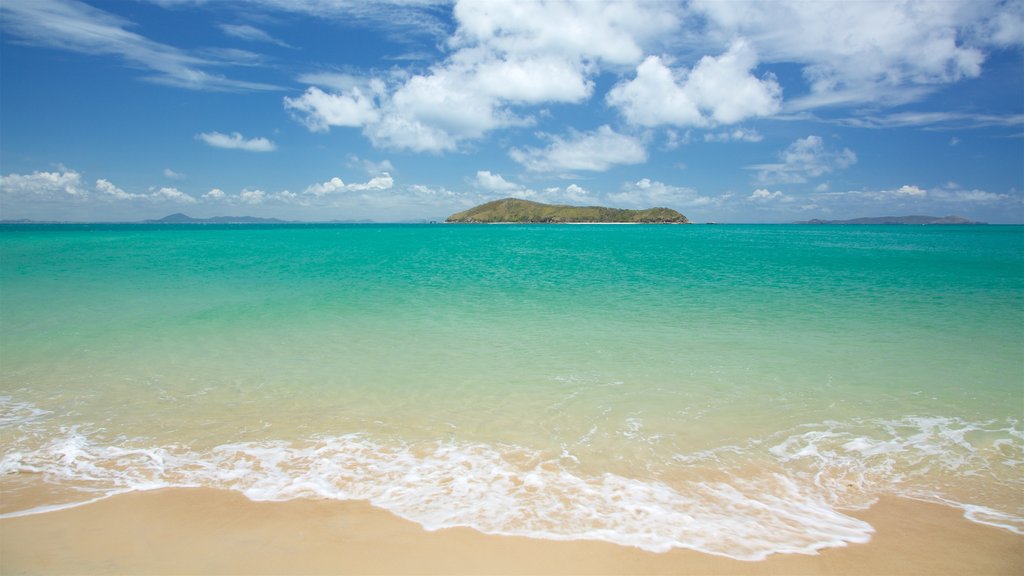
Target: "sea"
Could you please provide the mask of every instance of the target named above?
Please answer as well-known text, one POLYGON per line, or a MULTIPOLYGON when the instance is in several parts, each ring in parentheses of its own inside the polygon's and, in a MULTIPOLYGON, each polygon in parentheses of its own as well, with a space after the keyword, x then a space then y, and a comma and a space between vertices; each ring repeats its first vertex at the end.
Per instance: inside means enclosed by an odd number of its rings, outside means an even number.
POLYGON ((365 501, 433 530, 461 525, 486 533, 560 540, 600 540, 660 553, 679 547, 749 561, 780 553, 804 553, 871 540, 874 527, 852 514, 889 495, 958 507, 969 520, 1024 535, 1024 226, 634 225, 0 225, 0 479, 7 497, 0 499, 0 518, 37 514, 129 492, 172 487, 204 487, 236 491, 257 502, 314 499, 365 501))

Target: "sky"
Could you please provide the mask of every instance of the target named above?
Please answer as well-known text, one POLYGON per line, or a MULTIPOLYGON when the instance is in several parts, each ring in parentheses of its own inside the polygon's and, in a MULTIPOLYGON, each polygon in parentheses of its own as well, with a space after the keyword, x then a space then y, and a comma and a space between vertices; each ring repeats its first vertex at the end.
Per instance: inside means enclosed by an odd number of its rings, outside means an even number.
POLYGON ((308 221, 438 219, 480 203, 511 196, 543 202, 628 208, 671 207, 697 222, 782 222, 889 215, 956 215, 993 223, 1024 223, 1024 0, 861 1, 845 2, 643 1, 215 0, 1 0, 0 5, 0 219, 135 221, 181 212, 191 216, 246 215, 308 221))

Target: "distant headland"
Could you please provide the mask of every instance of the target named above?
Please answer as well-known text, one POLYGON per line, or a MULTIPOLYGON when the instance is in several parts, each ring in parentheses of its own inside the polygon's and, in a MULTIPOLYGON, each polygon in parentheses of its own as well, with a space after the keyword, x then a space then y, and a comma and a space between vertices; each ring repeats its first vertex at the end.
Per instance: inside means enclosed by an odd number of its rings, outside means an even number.
POLYGON ((595 206, 552 205, 515 198, 506 198, 479 205, 468 210, 451 215, 445 221, 451 223, 636 223, 681 224, 689 223, 688 219, 677 211, 667 208, 653 208, 642 210, 621 209, 595 206))
POLYGON ((818 224, 841 225, 876 225, 880 224, 887 225, 965 225, 986 224, 982 222, 974 221, 958 216, 949 216, 941 217, 916 215, 898 216, 866 217, 844 220, 826 220, 814 219, 807 221, 795 222, 795 224, 818 224))

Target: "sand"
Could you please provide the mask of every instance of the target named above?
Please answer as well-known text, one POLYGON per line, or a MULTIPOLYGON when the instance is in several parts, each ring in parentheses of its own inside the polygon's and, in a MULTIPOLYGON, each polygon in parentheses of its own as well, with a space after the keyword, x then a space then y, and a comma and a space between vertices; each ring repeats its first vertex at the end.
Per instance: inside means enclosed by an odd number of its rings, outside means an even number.
POLYGON ((776 574, 1017 574, 1024 574, 1024 537, 967 521, 957 509, 890 497, 858 515, 878 530, 870 543, 824 550, 819 555, 776 555, 759 562, 744 562, 683 550, 660 554, 599 542, 563 542, 485 535, 464 527, 431 532, 366 503, 304 500, 278 503, 250 501, 238 493, 208 489, 170 489, 121 495, 87 505, 48 513, 0 520, 0 574, 32 574, 776 574))

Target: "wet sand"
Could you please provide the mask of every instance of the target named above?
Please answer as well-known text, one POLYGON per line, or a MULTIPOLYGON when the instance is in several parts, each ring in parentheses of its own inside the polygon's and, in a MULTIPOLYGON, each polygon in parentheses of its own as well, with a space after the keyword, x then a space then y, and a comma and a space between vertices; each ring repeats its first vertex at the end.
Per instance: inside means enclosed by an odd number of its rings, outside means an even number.
POLYGON ((206 489, 171 489, 127 494, 71 509, 0 520, 0 574, 682 574, 929 574, 1024 574, 1024 537, 967 521, 957 509, 895 498, 883 499, 870 510, 855 513, 875 527, 876 533, 870 543, 823 550, 817 555, 775 555, 761 562, 744 562, 683 550, 660 554, 599 542, 564 542, 484 535, 470 529, 456 528, 431 532, 366 503, 304 500, 279 503, 253 502, 236 493, 206 489))

